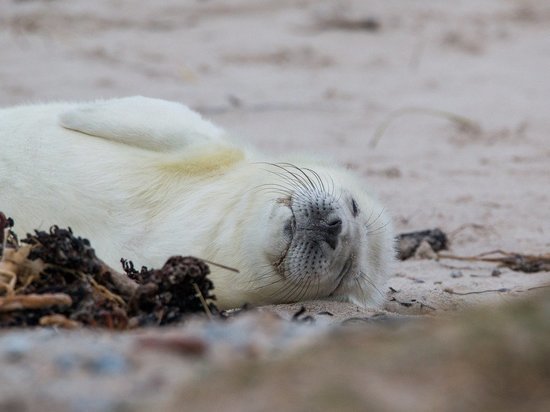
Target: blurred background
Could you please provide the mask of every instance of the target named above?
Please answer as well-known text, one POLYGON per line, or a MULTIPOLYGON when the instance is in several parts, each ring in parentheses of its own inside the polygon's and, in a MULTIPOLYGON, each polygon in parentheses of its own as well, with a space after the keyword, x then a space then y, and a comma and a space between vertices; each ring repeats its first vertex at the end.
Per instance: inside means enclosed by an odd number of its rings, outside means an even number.
POLYGON ((297 151, 316 152, 332 158, 356 170, 388 206, 395 218, 398 231, 438 226, 456 232, 453 245, 466 254, 498 248, 538 251, 549 247, 547 210, 550 175, 549 111, 550 81, 550 2, 543 0, 466 0, 447 2, 436 0, 292 0, 161 0, 2 0, 0 4, 0 106, 57 100, 84 100, 141 94, 184 102, 231 132, 270 152, 280 154, 297 151))

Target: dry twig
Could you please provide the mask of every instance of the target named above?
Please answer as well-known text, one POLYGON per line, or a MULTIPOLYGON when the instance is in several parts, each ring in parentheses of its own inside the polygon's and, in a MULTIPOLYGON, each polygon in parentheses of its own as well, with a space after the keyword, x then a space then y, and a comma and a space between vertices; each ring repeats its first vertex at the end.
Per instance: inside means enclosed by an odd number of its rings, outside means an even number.
POLYGON ((539 255, 533 255, 502 251, 503 250, 496 250, 473 256, 458 256, 451 254, 438 253, 438 258, 443 259, 449 259, 465 261, 487 262, 499 264, 500 267, 506 267, 512 270, 528 273, 533 273, 543 271, 550 271, 550 253, 539 255))

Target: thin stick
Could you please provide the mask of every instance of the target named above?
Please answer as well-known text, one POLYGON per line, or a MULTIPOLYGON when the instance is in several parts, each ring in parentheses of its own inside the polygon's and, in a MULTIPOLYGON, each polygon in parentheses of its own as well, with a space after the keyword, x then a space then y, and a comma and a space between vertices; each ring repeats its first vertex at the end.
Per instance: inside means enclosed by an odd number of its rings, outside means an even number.
POLYGON ((9 235, 9 228, 7 227, 3 229, 3 233, 2 250, 3 254, 6 249, 7 243, 7 239, 9 235))
POLYGON ((132 297, 139 286, 137 282, 128 277, 128 275, 119 272, 113 269, 104 262, 99 259, 98 260, 101 266, 101 272, 99 276, 104 276, 108 272, 110 275, 110 279, 114 285, 123 297, 128 298, 132 297))
POLYGON ((451 294, 464 296, 467 295, 477 294, 492 293, 497 292, 499 293, 510 292, 510 289, 506 288, 496 289, 491 289, 479 291, 461 292, 456 292, 452 289, 448 288, 444 288, 444 292, 451 294))
POLYGON ((199 288, 196 283, 193 283, 193 286, 198 295, 199 298, 202 304, 209 319, 210 320, 212 320, 212 315, 207 303, 199 288))
POLYGON ((531 255, 507 252, 500 250, 494 250, 496 251, 487 252, 474 256, 458 256, 450 254, 438 254, 438 258, 445 259, 449 259, 467 261, 477 261, 494 263, 498 263, 501 265, 517 271, 532 272, 550 270, 550 253, 542 255, 531 255), (494 257, 486 257, 493 254, 494 255, 501 255, 494 257))
POLYGON ((239 270, 217 263, 204 259, 200 258, 199 259, 206 263, 210 265, 216 266, 226 270, 231 271, 235 273, 240 273, 239 270))
POLYGON ((125 307, 126 303, 120 296, 113 294, 109 289, 104 286, 100 284, 91 277, 88 278, 90 279, 88 279, 92 285, 107 297, 112 300, 125 307))
POLYGON ((399 109, 389 114, 387 118, 377 127, 369 143, 370 148, 375 148, 386 131, 394 120, 408 114, 424 114, 444 118, 469 131, 475 132, 479 132, 481 128, 478 123, 463 116, 442 110, 417 107, 411 107, 399 109))
POLYGON ((550 283, 549 285, 545 285, 533 287, 527 289, 528 291, 535 290, 539 289, 548 288, 550 287, 550 283))

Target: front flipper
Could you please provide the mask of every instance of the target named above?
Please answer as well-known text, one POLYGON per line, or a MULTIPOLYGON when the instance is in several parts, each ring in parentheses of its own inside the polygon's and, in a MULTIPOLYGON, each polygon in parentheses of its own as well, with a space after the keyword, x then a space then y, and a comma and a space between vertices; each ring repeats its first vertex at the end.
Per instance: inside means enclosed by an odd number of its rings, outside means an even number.
POLYGON ((225 132, 204 119, 197 113, 179 103, 156 99, 137 96, 124 98, 100 101, 83 105, 60 115, 60 124, 65 128, 115 142, 157 152, 170 152, 212 143, 223 143, 225 132))

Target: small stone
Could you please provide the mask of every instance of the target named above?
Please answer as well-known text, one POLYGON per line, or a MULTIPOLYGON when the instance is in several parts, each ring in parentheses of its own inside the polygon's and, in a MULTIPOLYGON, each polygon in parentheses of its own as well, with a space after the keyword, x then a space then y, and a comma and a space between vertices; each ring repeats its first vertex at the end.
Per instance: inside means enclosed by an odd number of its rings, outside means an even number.
POLYGON ((55 357, 53 361, 57 369, 62 372, 67 372, 75 368, 79 363, 77 356, 71 353, 64 353, 60 355, 55 357))
POLYGON ((128 362, 125 357, 119 354, 113 353, 109 353, 107 354, 103 354, 89 360, 85 364, 86 369, 94 373, 100 374, 111 375, 115 375, 125 373, 129 368, 128 362))
POLYGON ((452 271, 450 275, 453 278, 459 278, 463 277, 463 273, 459 270, 455 271, 452 271))
POLYGON ((494 277, 498 277, 503 273, 500 270, 495 268, 491 273, 491 276, 494 277))

